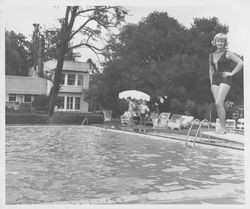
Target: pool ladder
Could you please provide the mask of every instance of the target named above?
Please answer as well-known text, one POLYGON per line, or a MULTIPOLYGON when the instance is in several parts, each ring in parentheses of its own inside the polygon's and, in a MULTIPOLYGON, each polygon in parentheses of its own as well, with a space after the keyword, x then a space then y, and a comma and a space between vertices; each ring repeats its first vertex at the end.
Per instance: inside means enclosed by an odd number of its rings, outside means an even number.
MULTIPOLYGON (((198 122, 199 124, 198 128, 195 135, 193 142, 193 146, 195 147, 196 146, 196 142, 198 134, 199 134, 200 140, 201 142, 201 128, 204 123, 207 123, 208 129, 209 132, 210 130, 210 123, 207 119, 203 119, 201 122, 199 119, 195 119, 192 123, 187 134, 187 136, 185 140, 186 144, 188 144, 190 133, 195 123, 198 122)), ((209 142, 210 140, 210 135, 209 137, 209 142)))
POLYGON ((84 117, 82 122, 81 125, 82 127, 84 125, 88 125, 88 117, 84 117))

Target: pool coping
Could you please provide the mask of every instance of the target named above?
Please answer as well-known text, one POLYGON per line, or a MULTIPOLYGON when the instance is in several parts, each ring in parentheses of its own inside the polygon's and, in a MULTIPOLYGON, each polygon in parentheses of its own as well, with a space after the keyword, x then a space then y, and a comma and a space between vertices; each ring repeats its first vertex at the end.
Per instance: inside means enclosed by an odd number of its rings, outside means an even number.
MULTIPOLYGON (((99 204, 97 205, 104 204, 145 204, 160 203, 169 204, 181 202, 184 202, 185 205, 185 201, 189 202, 196 201, 208 201, 211 199, 216 199, 231 198, 235 200, 235 204, 243 205, 245 201, 245 197, 232 197, 238 194, 238 192, 242 190, 242 185, 224 183, 224 184, 213 186, 210 187, 212 188, 197 189, 177 190, 165 192, 153 192, 135 195, 136 194, 116 196, 95 198, 92 199, 88 198, 80 200, 66 201, 57 201, 53 202, 41 203, 46 205, 50 204, 54 205, 65 204, 74 204, 72 205, 81 204, 99 204)), ((228 204, 227 202, 222 204, 228 204)))
MULTIPOLYGON (((137 132, 126 130, 120 130, 113 128, 90 125, 89 127, 91 127, 99 129, 106 130, 114 132, 132 134, 130 135, 135 135, 144 136, 152 138, 153 137, 156 139, 162 139, 160 140, 169 139, 174 140, 181 141, 186 143, 186 145, 190 146, 190 143, 194 145, 193 143, 193 141, 189 140, 186 141, 186 136, 182 135, 174 134, 165 134, 163 135, 155 133, 149 133, 137 132)), ((207 143, 203 141, 196 140, 195 144, 198 144, 204 146, 211 146, 223 148, 229 149, 236 150, 244 151, 244 148, 241 148, 229 146, 219 144, 215 144, 207 143)), ((189 137, 192 139, 194 139, 194 137, 189 137)), ((192 146, 194 147, 196 146, 192 146)))

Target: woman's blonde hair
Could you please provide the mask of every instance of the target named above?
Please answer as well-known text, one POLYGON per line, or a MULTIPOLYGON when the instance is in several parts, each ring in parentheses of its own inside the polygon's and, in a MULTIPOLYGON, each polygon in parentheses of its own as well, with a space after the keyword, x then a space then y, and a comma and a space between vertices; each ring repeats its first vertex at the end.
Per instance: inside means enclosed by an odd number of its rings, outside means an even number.
POLYGON ((211 43, 212 43, 213 46, 216 46, 216 40, 220 39, 224 41, 225 43, 225 49, 228 45, 227 35, 226 37, 226 35, 222 33, 219 33, 215 35, 214 38, 211 43))

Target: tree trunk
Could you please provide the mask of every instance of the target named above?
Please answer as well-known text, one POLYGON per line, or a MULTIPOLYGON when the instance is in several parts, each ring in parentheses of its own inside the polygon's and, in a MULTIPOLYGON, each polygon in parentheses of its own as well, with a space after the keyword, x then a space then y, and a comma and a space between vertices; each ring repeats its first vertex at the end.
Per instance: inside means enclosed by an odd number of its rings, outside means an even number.
POLYGON ((49 109, 49 113, 50 117, 52 116, 54 112, 54 108, 56 104, 58 94, 60 89, 62 73, 63 66, 65 53, 66 53, 67 45, 67 43, 62 43, 61 48, 59 51, 55 73, 53 86, 50 91, 49 101, 48 103, 49 109))

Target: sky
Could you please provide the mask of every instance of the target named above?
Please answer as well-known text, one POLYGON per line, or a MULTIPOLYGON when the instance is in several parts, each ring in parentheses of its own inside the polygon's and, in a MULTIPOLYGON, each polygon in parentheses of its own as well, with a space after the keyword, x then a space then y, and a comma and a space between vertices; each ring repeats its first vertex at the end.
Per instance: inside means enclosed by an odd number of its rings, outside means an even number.
MULTIPOLYGON (((245 45, 242 41, 242 34, 245 35, 245 27, 242 27, 246 17, 245 7, 245 3, 229 4, 224 4, 212 3, 210 2, 217 2, 212 0, 203 2, 209 2, 211 3, 198 4, 179 4, 175 5, 171 4, 157 4, 153 6, 144 2, 144 4, 122 5, 129 10, 129 14, 126 19, 126 23, 138 23, 142 18, 147 16, 154 11, 167 12, 169 16, 178 20, 178 22, 189 28, 193 22, 194 18, 200 18, 204 17, 206 18, 217 17, 220 23, 230 26, 228 35, 229 43, 229 50, 233 51, 241 55, 244 55, 244 51, 245 45)), ((21 33, 30 38, 33 31, 32 23, 38 23, 42 26, 51 27, 58 26, 57 18, 64 16, 64 12, 65 10, 63 5, 57 6, 53 6, 57 4, 36 5, 32 4, 12 4, 10 3, 5 5, 4 14, 5 28, 8 30, 12 30, 17 33, 21 33)), ((86 61, 89 57, 96 62, 98 61, 97 57, 91 50, 85 49, 78 49, 74 51, 81 53, 81 58, 78 58, 78 61, 86 61)), ((98 43, 99 47, 103 46, 103 43, 98 43)), ((103 60, 101 56, 99 60, 103 60)))

